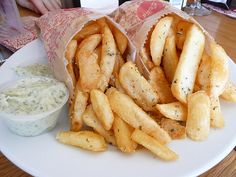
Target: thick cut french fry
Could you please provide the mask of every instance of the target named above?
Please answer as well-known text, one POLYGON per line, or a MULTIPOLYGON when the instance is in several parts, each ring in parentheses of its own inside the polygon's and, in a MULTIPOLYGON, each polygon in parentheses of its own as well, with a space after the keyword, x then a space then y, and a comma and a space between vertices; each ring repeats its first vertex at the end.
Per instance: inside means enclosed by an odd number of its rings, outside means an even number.
POLYGON ((156 107, 161 114, 168 118, 175 120, 182 121, 186 121, 187 117, 187 107, 185 107, 182 103, 178 102, 172 102, 174 103, 162 104, 157 104, 156 107))
POLYGON ((205 37, 203 33, 200 28, 195 25, 192 25, 187 33, 183 48, 176 70, 172 84, 171 89, 174 96, 181 102, 186 104, 187 102, 187 95, 191 93, 192 93, 193 90, 196 77, 199 63, 200 63, 204 48, 205 44, 205 37))
POLYGON ((125 122, 119 117, 115 114, 115 117, 113 126, 114 134, 116 139, 117 147, 123 152, 128 153, 135 152, 135 150, 137 147, 137 143, 132 140, 131 139, 131 134, 133 133, 134 129, 134 128, 129 125, 125 122))
MULTIPOLYGON (((74 71, 74 60, 75 54, 77 47, 77 41, 75 40, 71 40, 68 44, 66 48, 65 55, 66 58, 68 63, 66 66, 68 72, 72 80, 73 84, 74 87, 76 84, 76 79, 74 71)), ((70 97, 72 98, 73 96, 71 95, 70 97)))
POLYGON ((87 126, 91 127, 98 133, 104 137, 107 142, 111 144, 116 145, 115 139, 113 131, 109 130, 110 131, 105 130, 101 123, 95 114, 93 110, 92 105, 88 105, 82 116, 83 121, 87 126))
POLYGON ((219 97, 212 97, 211 95, 210 99, 211 103, 211 113, 210 111, 211 117, 210 115, 211 119, 211 127, 216 128, 220 128, 224 127, 224 119, 222 115, 219 99, 219 97))
POLYGON ((184 43, 185 41, 186 35, 188 31, 188 30, 192 24, 186 21, 182 21, 183 20, 179 21, 179 22, 176 27, 176 45, 178 49, 182 50, 183 48, 184 43))
POLYGON ((155 90, 159 98, 161 104, 162 103, 168 103, 176 101, 176 100, 172 94, 170 86, 168 82, 165 77, 165 75, 161 67, 157 66, 151 70, 149 78, 150 78, 150 80, 149 82, 154 90, 155 90))
POLYGON ((225 88, 224 92, 220 95, 220 97, 228 101, 235 102, 236 102, 236 86, 230 81, 228 81, 225 88))
POLYGON ((80 74, 81 86, 83 90, 84 91, 88 92, 92 90, 93 89, 97 88, 100 77, 101 77, 100 68, 97 61, 98 60, 98 56, 94 53, 92 53, 92 54, 85 59, 86 58, 82 58, 79 60, 80 70, 80 74))
POLYGON ((128 41, 126 37, 120 30, 113 26, 112 27, 111 29, 115 39, 117 46, 118 49, 121 54, 122 55, 123 55, 128 45, 128 41))
POLYGON ((70 145, 75 146, 91 151, 99 152, 100 151, 104 151, 107 149, 107 145, 103 137, 102 136, 90 131, 85 131, 73 132, 67 131, 69 132, 59 132, 56 137, 57 140, 62 143, 70 145))
POLYGON ((77 41, 75 40, 71 40, 68 44, 66 48, 65 54, 66 60, 67 58, 68 63, 73 63, 73 62, 75 55, 77 47, 77 41))
POLYGON ((101 35, 99 34, 94 34, 85 39, 84 40, 80 45, 78 52, 76 54, 76 63, 79 68, 80 74, 81 86, 83 90, 84 91, 88 92, 95 88, 96 88, 101 76, 100 72, 100 68, 98 63, 97 61, 98 57, 94 52, 95 49, 101 41, 101 35))
POLYGON ((188 114, 186 124, 186 130, 188 137, 194 140, 204 140, 208 137, 210 129, 210 101, 209 97, 206 93, 205 91, 198 91, 188 96, 188 114))
POLYGON ((89 94, 85 92, 83 92, 80 85, 80 81, 77 81, 77 83, 75 89, 75 97, 74 102, 70 105, 74 107, 70 109, 72 110, 70 112, 71 124, 71 128, 70 126, 71 131, 79 131, 81 129, 82 125, 82 115, 86 108, 88 99, 89 98, 89 94))
POLYGON ((79 42, 86 38, 87 37, 94 34, 100 33, 100 26, 95 22, 91 22, 93 23, 89 23, 89 24, 84 26, 73 38, 73 39, 78 41, 79 42))
POLYGON ((209 57, 210 56, 204 53, 202 57, 202 59, 198 70, 196 84, 197 82, 197 86, 201 87, 200 88, 208 93, 209 93, 210 81, 211 62, 211 58, 209 57))
POLYGON ((103 126, 106 130, 110 130, 112 126, 114 120, 114 116, 111 109, 107 96, 101 91, 99 90, 93 89, 90 93, 90 97, 93 109, 97 117, 101 122, 103 126))
POLYGON ((170 161, 171 160, 176 160, 178 159, 178 155, 174 152, 171 150, 166 146, 162 144, 152 137, 137 129, 133 132, 133 133, 131 137, 134 141, 143 146, 149 150, 153 153, 160 158, 164 160, 170 161))
POLYGON ((211 42, 210 45, 211 55, 210 53, 211 58, 211 62, 210 81, 210 95, 214 97, 218 97, 221 93, 222 94, 229 79, 229 75, 228 60, 230 60, 230 59, 222 47, 214 42, 211 42))
POLYGON ((107 88, 110 78, 112 74, 116 59, 117 51, 115 41, 113 37, 112 33, 107 24, 103 27, 102 34, 103 35, 102 42, 101 61, 100 60, 101 76, 99 83, 99 88, 103 91, 107 88))
POLYGON ((155 138, 160 142, 164 144, 165 143, 167 143, 171 141, 171 139, 167 132, 162 129, 152 118, 137 105, 134 102, 129 96, 122 93, 118 91, 114 88, 110 88, 106 93, 108 97, 112 110, 121 118, 132 127, 141 129, 143 131, 151 136, 155 138))
POLYGON ((91 35, 82 41, 78 47, 78 49, 76 53, 75 60, 78 67, 79 67, 79 61, 81 57, 89 57, 94 51, 101 41, 102 39, 102 35, 100 34, 93 34, 95 35, 91 35))
POLYGON ((147 111, 151 111, 154 110, 154 106, 156 105, 158 101, 158 97, 157 94, 148 82, 139 72, 135 64, 130 61, 126 63, 121 67, 119 75, 119 80, 122 86, 131 98, 133 98, 135 102, 145 110, 147 111))
MULTIPOLYGON (((66 66, 68 72, 72 80, 73 84, 74 87, 76 84, 76 79, 74 71, 74 67, 73 69, 74 65, 73 63, 68 63, 66 66)), ((73 95, 70 95, 70 98, 73 98, 73 95)))
POLYGON ((161 60, 165 43, 166 38, 170 29, 171 25, 173 21, 173 17, 165 17, 161 19, 160 19, 158 23, 156 25, 152 33, 150 43, 150 50, 152 58, 152 62, 153 61, 155 65, 159 66, 161 64, 161 60))
POLYGON ((140 51, 139 54, 144 64, 147 68, 149 70, 150 70, 155 66, 151 59, 151 57, 148 49, 144 46, 140 51))
POLYGON ((176 43, 176 39, 175 35, 171 35, 167 37, 166 40, 164 48, 164 50, 162 62, 164 72, 167 79, 170 83, 171 83, 174 77, 175 71, 178 64, 178 57, 175 44, 176 43))
POLYGON ((184 139, 186 136, 186 130, 185 126, 181 125, 180 124, 180 123, 174 120, 163 118, 162 118, 160 122, 160 126, 169 133, 170 137, 173 139, 184 139))

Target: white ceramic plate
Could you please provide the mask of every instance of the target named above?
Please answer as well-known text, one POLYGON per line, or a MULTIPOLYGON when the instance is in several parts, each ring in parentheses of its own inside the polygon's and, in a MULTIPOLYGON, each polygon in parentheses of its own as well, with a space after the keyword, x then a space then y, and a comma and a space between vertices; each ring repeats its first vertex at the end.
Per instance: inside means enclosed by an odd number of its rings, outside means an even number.
MULTIPOLYGON (((195 142, 188 139, 183 140, 173 141, 169 145, 173 150, 179 154, 179 160, 172 162, 166 162, 160 160, 147 151, 143 150, 129 155, 121 153, 113 147, 109 147, 108 151, 101 153, 94 153, 58 143, 55 139, 55 135, 59 130, 68 129, 67 114, 67 109, 62 113, 58 124, 54 130, 45 134, 35 137, 20 137, 10 132, 0 119, 0 148, 2 152, 8 159, 27 172, 35 176, 52 177, 79 176, 83 177, 90 176, 112 177, 131 176, 139 177, 143 176, 152 177, 156 176, 167 177, 174 177, 196 176, 211 168, 221 160, 233 149, 236 144, 235 128, 236 122, 236 114, 235 109, 236 104, 221 101, 223 114, 225 119, 225 125, 224 129, 214 130, 212 128, 208 140, 201 142, 195 142)), ((17 52, 5 63, 0 68, 0 85, 8 80, 15 79, 14 66, 36 63, 43 63, 47 62, 45 52, 42 44, 40 40, 35 40, 17 52)), ((236 67, 231 60, 230 65, 231 76, 231 80, 236 81, 236 67)))

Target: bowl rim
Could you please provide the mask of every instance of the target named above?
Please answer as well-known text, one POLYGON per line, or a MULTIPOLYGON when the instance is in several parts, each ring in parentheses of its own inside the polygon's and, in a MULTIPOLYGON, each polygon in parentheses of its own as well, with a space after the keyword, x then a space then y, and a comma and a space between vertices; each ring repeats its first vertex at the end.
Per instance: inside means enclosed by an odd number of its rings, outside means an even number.
MULTIPOLYGON (((36 121, 36 120, 44 118, 53 113, 61 109, 67 102, 69 98, 69 91, 66 85, 65 85, 66 89, 66 94, 61 104, 54 108, 48 111, 40 113, 34 114, 26 114, 18 115, 10 113, 2 112, 0 112, 0 118, 7 119, 9 119, 17 121, 36 121)), ((13 86, 18 82, 22 80, 29 79, 29 78, 34 79, 36 78, 39 79, 45 78, 53 80, 57 80, 59 83, 60 81, 55 78, 51 78, 42 76, 32 76, 34 77, 29 76, 31 77, 26 77, 12 80, 4 83, 0 85, 0 92, 10 87, 11 86, 13 86)), ((65 83, 62 82, 62 83, 65 84, 65 83)))

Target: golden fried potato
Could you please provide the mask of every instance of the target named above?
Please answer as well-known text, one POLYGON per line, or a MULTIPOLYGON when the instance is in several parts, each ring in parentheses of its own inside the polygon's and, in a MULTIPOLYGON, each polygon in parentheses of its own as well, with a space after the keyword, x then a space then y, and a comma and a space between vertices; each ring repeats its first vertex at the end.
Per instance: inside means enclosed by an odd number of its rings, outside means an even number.
POLYGON ((101 73, 101 77, 99 82, 99 86, 100 90, 104 91, 107 87, 112 74, 116 59, 117 51, 115 41, 111 31, 107 25, 106 24, 103 28, 102 33, 103 38, 102 39, 102 44, 101 59, 100 63, 101 73))
POLYGON ((219 99, 219 97, 212 97, 211 95, 210 99, 211 103, 211 109, 210 114, 211 114, 210 118, 211 117, 210 121, 211 127, 216 128, 223 128, 224 126, 224 119, 222 115, 219 99))
POLYGON ((91 35, 95 34, 100 33, 100 29, 101 30, 99 25, 95 22, 93 20, 93 22, 86 24, 73 38, 73 39, 78 41, 79 42, 91 35))
POLYGON ((73 131, 79 131, 81 129, 82 125, 82 115, 86 108, 88 99, 89 98, 89 94, 85 92, 83 92, 80 85, 80 81, 77 81, 77 83, 75 89, 75 97, 74 102, 70 105, 74 107, 69 109, 71 109, 70 113, 71 125, 70 130, 73 131))
MULTIPOLYGON (((77 85, 76 84, 76 79, 74 71, 74 64, 72 63, 70 63, 66 65, 67 70, 72 80, 73 86, 77 85)), ((70 101, 73 97, 73 95, 70 95, 70 101)))
POLYGON ((98 133, 104 137, 107 142, 113 145, 116 145, 115 139, 113 131, 109 130, 110 131, 105 130, 100 121, 95 114, 93 110, 92 105, 88 105, 82 116, 83 121, 87 126, 91 127, 98 133))
POLYGON ((149 82, 154 90, 155 90, 159 98, 160 103, 168 103, 176 101, 176 100, 172 94, 170 86, 168 82, 165 77, 165 75, 161 67, 157 66, 151 70, 149 78, 150 78, 149 82))
POLYGON ((70 145, 75 146, 91 151, 99 152, 100 151, 104 151, 107 149, 107 145, 103 137, 102 136, 90 131, 85 131, 73 132, 67 131, 69 132, 59 132, 56 137, 57 140, 62 143, 70 145))
POLYGON ((98 56, 97 63, 99 64, 101 60, 101 53, 102 45, 99 45, 94 51, 94 53, 98 56))
POLYGON ((186 125, 186 130, 188 137, 194 140, 204 140, 208 137, 210 129, 210 101, 209 97, 206 93, 205 91, 198 91, 188 96, 188 113, 186 125))
POLYGON ((174 103, 162 104, 157 104, 156 107, 159 112, 166 117, 174 120, 182 121, 186 121, 187 117, 187 107, 182 104, 183 103, 177 102, 172 102, 174 103))
POLYGON ((128 39, 126 37, 120 30, 113 26, 112 28, 112 32, 114 36, 118 49, 121 54, 122 55, 123 55, 128 45, 128 39))
POLYGON ((168 16, 159 20, 154 29, 151 36, 150 45, 150 53, 151 51, 152 60, 156 66, 159 66, 161 64, 161 60, 165 43, 166 38, 170 29, 171 25, 173 21, 173 17, 168 17, 168 16))
POLYGON ((112 126, 114 120, 114 116, 111 109, 107 96, 101 91, 96 89, 93 89, 90 93, 90 97, 93 109, 97 117, 101 122, 105 130, 110 130, 112 126))
POLYGON ((184 45, 185 39, 188 31, 192 24, 186 21, 182 21, 183 20, 179 21, 179 22, 176 27, 177 27, 176 32, 176 45, 178 49, 182 50, 184 45))
POLYGON ((200 28, 195 25, 192 25, 189 29, 186 35, 186 37, 181 55, 179 59, 179 61, 174 77, 171 88, 173 95, 181 102, 186 104, 187 102, 187 95, 191 93, 192 93, 197 73, 198 67, 200 63, 204 48, 205 44, 205 37, 203 33, 200 28))
POLYGON ((175 71, 178 64, 178 57, 175 44, 176 44, 176 39, 175 35, 171 35, 167 37, 166 40, 164 48, 163 58, 162 60, 163 70, 165 74, 167 80, 171 83, 174 77, 175 71))
POLYGON ((137 147, 137 143, 132 140, 131 139, 131 134, 133 133, 134 129, 134 128, 129 125, 125 122, 118 116, 115 113, 115 117, 113 125, 114 134, 116 139, 117 147, 123 152, 128 153, 135 152, 135 150, 137 147))
POLYGON ((68 63, 73 63, 73 62, 75 55, 77 47, 77 41, 75 40, 71 40, 68 44, 66 48, 65 54, 66 60, 67 58, 68 63))
POLYGON ((78 52, 76 54, 76 62, 79 68, 80 74, 80 78, 82 90, 88 92, 92 90, 93 89, 98 87, 98 83, 101 77, 101 74, 99 65, 97 59, 98 61, 98 57, 94 52, 95 49, 101 41, 101 35, 99 34, 94 34, 85 39, 84 40, 80 45, 78 52))
POLYGON ((210 56, 205 53, 204 53, 202 57, 202 59, 198 70, 196 82, 197 84, 200 88, 208 93, 209 93, 210 84, 210 80, 211 64, 211 60, 210 56))
POLYGON ((210 49, 211 53, 210 56, 212 60, 211 63, 210 82, 210 95, 214 97, 218 97, 221 93, 222 94, 229 79, 229 75, 228 60, 230 60, 229 56, 226 53, 222 47, 214 42, 211 42, 210 45, 210 49))
POLYGON ((141 130, 136 129, 133 133, 131 137, 134 141, 143 146, 149 150, 161 159, 170 161, 171 160, 176 160, 178 159, 178 155, 174 152, 171 150, 166 146, 162 144, 157 140, 141 131, 141 130))
POLYGON ((122 86, 131 98, 133 98, 135 102, 145 110, 147 111, 151 111, 155 109, 154 108, 155 105, 158 101, 158 97, 156 93, 149 83, 148 82, 139 72, 135 64, 130 61, 126 63, 121 67, 119 75, 119 80, 122 86))
POLYGON ((150 70, 155 66, 151 59, 150 53, 148 49, 144 46, 143 49, 142 47, 139 53, 139 57, 140 56, 145 66, 146 66, 148 70, 150 70))
POLYGON ((160 122, 160 126, 169 133, 170 137, 173 139, 184 139, 186 136, 186 130, 185 126, 183 126, 178 122, 174 120, 163 118, 162 118, 160 122))
POLYGON ((225 88, 224 92, 220 95, 220 97, 228 101, 235 102, 236 102, 236 86, 230 81, 228 81, 225 88))
POLYGON ((122 93, 118 91, 114 88, 109 88, 106 94, 110 103, 112 110, 121 118, 127 123, 131 126, 135 128, 138 128, 151 136, 152 136, 157 139, 160 143, 166 143, 170 142, 171 139, 167 132, 162 129, 152 118, 137 105, 134 102, 129 96, 122 93))

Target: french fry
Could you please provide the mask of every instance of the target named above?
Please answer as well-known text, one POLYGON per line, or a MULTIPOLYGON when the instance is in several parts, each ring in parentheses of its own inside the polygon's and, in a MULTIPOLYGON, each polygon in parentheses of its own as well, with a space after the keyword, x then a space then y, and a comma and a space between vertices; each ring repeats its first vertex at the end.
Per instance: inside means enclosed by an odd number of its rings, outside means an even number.
POLYGON ((212 60, 211 62, 210 81, 210 95, 214 97, 218 97, 221 93, 222 94, 225 88, 226 84, 229 79, 229 75, 228 62, 230 59, 222 47, 214 42, 211 42, 210 45, 211 55, 210 55, 212 60))
POLYGON ((102 45, 99 45, 94 51, 94 53, 98 56, 97 63, 99 64, 101 60, 101 53, 102 45))
POLYGON ((179 21, 179 22, 176 27, 176 45, 178 49, 182 50, 183 48, 184 43, 185 41, 186 35, 188 31, 192 24, 186 21, 182 21, 183 20, 179 21))
POLYGON ((68 63, 73 63, 73 62, 75 55, 77 47, 77 41, 75 40, 71 40, 68 44, 66 48, 65 54, 66 60, 67 58, 68 63))
POLYGON ((102 43, 101 59, 100 63, 101 73, 102 74, 99 83, 99 88, 103 91, 107 88, 110 78, 112 74, 113 70, 115 64, 117 51, 115 41, 114 39, 111 31, 107 25, 104 25, 102 32, 103 30, 102 36, 103 34, 102 43))
POLYGON ((101 76, 100 69, 100 68, 97 61, 98 60, 98 56, 94 53, 92 53, 92 54, 85 59, 86 58, 81 58, 79 62, 80 68, 80 74, 81 86, 84 91, 88 92, 98 87, 98 83, 101 76))
POLYGON ((197 84, 200 88, 208 93, 209 93, 210 81, 210 76, 211 64, 211 60, 210 56, 204 53, 202 57, 202 59, 198 70, 196 82, 197 84))
POLYGON ((142 47, 139 53, 140 56, 145 66, 146 66, 148 70, 150 70, 155 66, 151 59, 151 58, 150 54, 148 50, 144 45, 143 49, 142 47))
POLYGON ((163 118, 162 117, 160 124, 160 125, 163 129, 167 131, 172 139, 184 139, 186 136, 186 130, 185 126, 180 125, 180 123, 174 120, 163 118))
POLYGON ((99 151, 104 151, 107 149, 107 145, 103 137, 102 136, 90 131, 85 131, 73 132, 67 131, 69 132, 59 132, 56 137, 56 139, 60 142, 65 144, 74 146, 79 147, 90 151, 101 152, 99 151))
POLYGON ((193 90, 196 77, 199 63, 200 63, 204 48, 205 42, 205 37, 202 31, 196 25, 192 25, 189 29, 186 35, 186 37, 183 48, 176 70, 172 84, 171 89, 174 96, 181 102, 186 104, 187 102, 187 95, 192 93, 193 90))
POLYGON ((121 54, 122 55, 123 55, 128 45, 128 41, 126 37, 120 30, 115 27, 112 27, 111 29, 115 39, 118 49, 121 54))
POLYGON ((172 102, 174 103, 162 104, 157 104, 156 107, 159 112, 166 117, 174 120, 181 121, 186 121, 187 117, 187 107, 185 107, 182 103, 178 102, 172 102))
POLYGON ((95 34, 100 33, 100 29, 101 30, 99 25, 95 22, 92 22, 88 24, 83 27, 73 38, 73 39, 78 41, 79 42, 91 35, 95 34))
POLYGON ((211 95, 210 99, 211 103, 211 109, 210 113, 211 121, 210 120, 211 127, 216 128, 223 128, 224 126, 224 119, 222 115, 219 99, 219 97, 212 97, 211 95))
POLYGON ((83 121, 87 126, 91 127, 98 133, 104 137, 107 142, 111 144, 116 145, 115 139, 113 131, 110 130, 108 131, 104 129, 100 121, 95 114, 93 110, 92 105, 88 105, 82 116, 83 121))
POLYGON ((176 160, 178 159, 178 155, 174 152, 171 150, 166 146, 162 144, 152 137, 137 129, 133 132, 133 133, 131 137, 134 141, 143 146, 149 150, 153 153, 160 158, 164 160, 170 161, 171 160, 176 160))
POLYGON ((158 140, 159 142, 164 144, 170 142, 171 139, 167 132, 162 129, 152 118, 137 105, 136 105, 130 97, 118 91, 114 88, 110 88, 106 93, 108 97, 112 110, 121 118, 132 127, 140 129, 151 136, 158 140))
POLYGON ((159 98, 161 104, 162 103, 168 103, 176 101, 176 100, 172 94, 170 86, 168 82, 165 77, 165 75, 161 67, 157 66, 151 70, 149 78, 150 78, 149 82, 154 90, 155 90, 159 98))
POLYGON ((111 109, 107 96, 101 91, 99 90, 93 89, 90 93, 90 97, 93 109, 97 117, 101 122, 105 130, 110 130, 112 126, 114 120, 114 116, 111 109))
POLYGON ((168 81, 171 83, 174 77, 175 71, 178 64, 178 57, 175 44, 176 43, 176 39, 175 35, 171 35, 167 37, 166 40, 164 48, 163 58, 162 60, 163 70, 168 81))
POLYGON ((76 84, 76 79, 74 71, 74 63, 73 65, 74 61, 75 54, 77 47, 77 41, 75 40, 71 40, 68 44, 66 48, 65 55, 66 58, 68 63, 66 66, 68 72, 72 80, 74 87, 76 84))
POLYGON ((114 134, 116 139, 117 147, 123 152, 128 153, 135 152, 135 150, 137 147, 137 143, 132 140, 131 139, 131 135, 134 130, 134 128, 129 125, 120 118, 115 114, 115 117, 113 125, 114 134))
MULTIPOLYGON (((76 84, 76 79, 74 71, 74 64, 72 63, 70 63, 66 65, 67 70, 72 80, 73 86, 77 85, 76 84)), ((70 99, 74 98, 73 97, 73 95, 70 95, 70 99)))
POLYGON ((159 66, 161 64, 161 60, 165 43, 166 38, 170 29, 171 25, 173 21, 173 17, 168 17, 168 16, 159 20, 154 29, 151 36, 150 45, 150 53, 151 51, 152 60, 156 66, 159 66))
POLYGON ((80 81, 77 81, 77 83, 75 89, 75 97, 74 102, 70 105, 74 107, 72 107, 70 112, 71 124, 70 130, 73 131, 79 131, 81 129, 82 125, 82 115, 86 108, 88 99, 89 98, 89 94, 85 92, 83 92, 80 85, 80 81))
POLYGON ((158 97, 156 93, 149 83, 148 82, 139 72, 135 64, 130 61, 126 63, 121 67, 119 75, 119 80, 122 86, 131 98, 133 98, 137 104, 147 111, 151 111, 155 109, 154 108, 155 105, 158 101, 158 97))
POLYGON ((79 69, 80 73, 81 86, 83 90, 84 91, 88 92, 95 88, 97 88, 98 83, 101 76, 100 72, 100 68, 97 61, 98 57, 94 52, 93 52, 98 45, 101 41, 101 35, 99 34, 94 34, 85 39, 81 43, 78 51, 76 54, 76 63, 80 70, 79 69))
POLYGON ((236 102, 236 86, 230 81, 228 81, 225 88, 224 92, 220 95, 220 97, 228 101, 235 102, 236 102))
POLYGON ((210 129, 210 101, 209 97, 206 93, 205 91, 198 91, 188 96, 188 113, 186 125, 186 130, 188 137, 194 140, 201 141, 199 140, 204 140, 208 137, 210 129))

